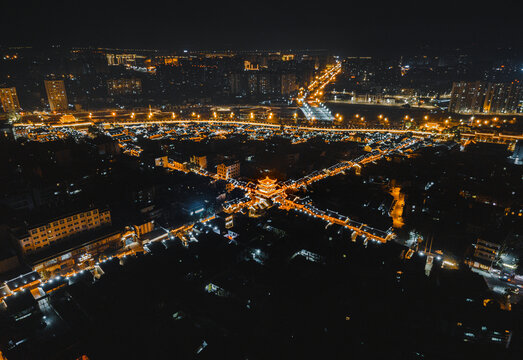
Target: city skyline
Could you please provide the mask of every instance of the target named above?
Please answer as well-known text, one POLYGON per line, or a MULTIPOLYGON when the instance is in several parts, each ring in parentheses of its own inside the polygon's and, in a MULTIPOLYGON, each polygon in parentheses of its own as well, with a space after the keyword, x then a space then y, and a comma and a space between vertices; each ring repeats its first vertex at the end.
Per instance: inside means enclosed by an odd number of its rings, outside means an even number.
POLYGON ((414 2, 375 4, 336 2, 323 6, 297 3, 286 3, 266 2, 252 8, 241 2, 229 2, 225 4, 201 7, 193 3, 186 2, 169 5, 152 2, 135 7, 122 5, 114 2, 92 2, 73 13, 66 2, 59 1, 48 3, 33 2, 30 7, 9 1, 5 9, 5 27, 13 30, 0 43, 5 46, 16 46, 45 44, 51 45, 135 48, 184 49, 194 50, 203 49, 217 50, 226 49, 300 49, 323 48, 342 53, 381 55, 385 53, 408 53, 419 50, 464 48, 478 51, 510 48, 521 55, 517 10, 522 8, 516 1, 500 1, 487 12, 470 2, 456 4, 450 1, 436 2, 434 6, 424 7, 414 2))

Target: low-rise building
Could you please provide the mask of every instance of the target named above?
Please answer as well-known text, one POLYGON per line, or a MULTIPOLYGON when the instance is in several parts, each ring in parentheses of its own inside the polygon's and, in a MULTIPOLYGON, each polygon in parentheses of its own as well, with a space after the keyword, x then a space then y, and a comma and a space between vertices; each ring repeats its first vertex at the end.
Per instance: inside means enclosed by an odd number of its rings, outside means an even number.
POLYGON ((184 162, 178 161, 171 159, 166 156, 158 158, 155 159, 155 166, 163 167, 174 170, 182 171, 186 172, 188 167, 188 164, 184 162))
POLYGON ((78 270, 93 265, 101 255, 116 251, 122 247, 122 235, 121 231, 116 231, 113 227, 109 227, 74 237, 38 253, 30 254, 27 258, 33 269, 45 277, 57 275, 64 275, 74 270, 78 270))
POLYGON ((217 166, 217 173, 219 177, 226 180, 232 178, 236 178, 240 176, 240 164, 237 160, 236 162, 230 163, 222 163, 217 166))
POLYGON ((111 224, 111 215, 108 209, 99 210, 97 207, 86 211, 81 211, 59 217, 49 221, 31 224, 23 228, 18 229, 15 233, 15 237, 23 253, 31 253, 40 251, 57 242, 82 232, 91 230, 106 226, 111 224))
POLYGON ((130 78, 121 78, 119 79, 111 79, 107 80, 107 88, 109 96, 118 96, 133 95, 137 95, 141 94, 142 90, 142 85, 140 79, 130 78))
POLYGON ((194 155, 190 158, 190 162, 195 165, 199 167, 201 169, 206 169, 207 167, 207 160, 206 156, 202 156, 194 155))
POLYGON ((475 245, 475 249, 472 258, 465 261, 469 266, 485 270, 490 270, 498 256, 501 245, 496 243, 489 242, 484 240, 478 239, 475 245))
POLYGON ((39 308, 37 303, 31 292, 27 291, 22 291, 15 296, 10 296, 3 299, 7 312, 11 318, 17 321, 27 318, 34 314, 39 312, 39 308))

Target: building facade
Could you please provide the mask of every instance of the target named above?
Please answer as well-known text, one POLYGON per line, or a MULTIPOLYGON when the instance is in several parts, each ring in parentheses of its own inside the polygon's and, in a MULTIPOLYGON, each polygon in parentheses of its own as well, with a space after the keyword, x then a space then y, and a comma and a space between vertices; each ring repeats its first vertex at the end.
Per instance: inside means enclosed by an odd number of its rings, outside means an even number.
POLYGON ((509 83, 488 83, 477 81, 475 82, 456 82, 453 84, 449 106, 449 111, 454 113, 475 114, 514 114, 521 111, 520 104, 523 98, 523 91, 522 86, 517 80, 509 83))
POLYGON ((281 95, 287 96, 290 95, 295 92, 298 88, 296 78, 296 74, 292 73, 289 73, 285 74, 281 74, 281 95))
POLYGON ((227 164, 224 163, 217 165, 217 173, 219 177, 226 180, 232 178, 236 178, 240 176, 240 163, 238 162, 233 162, 235 163, 227 164))
POLYGON ((142 90, 142 84, 140 79, 130 78, 121 78, 119 79, 113 79, 107 80, 107 87, 109 96, 137 95, 141 94, 142 90))
POLYGON ((68 102, 65 87, 64 80, 45 80, 45 86, 49 104, 51 111, 64 111, 68 109, 68 102))
POLYGON ((155 159, 155 166, 161 167, 165 167, 165 168, 174 170, 187 172, 188 170, 188 164, 184 162, 178 161, 176 161, 166 156, 162 157, 160 157, 155 159))
POLYGON ((206 156, 201 156, 193 155, 190 160, 191 163, 197 166, 201 169, 206 169, 207 167, 207 160, 206 156))
POLYGON ((496 243, 489 242, 484 240, 478 239, 475 245, 475 249, 473 254, 473 258, 465 261, 470 267, 479 268, 485 270, 490 270, 498 256, 501 245, 496 243))
POLYGON ((106 54, 108 66, 129 65, 135 65, 136 63, 136 54, 106 54))
POLYGON ((477 81, 475 82, 455 82, 453 84, 449 106, 449 112, 460 113, 480 113, 482 110, 486 92, 486 86, 483 82, 477 81))
MULTIPOLYGON (((280 71, 261 70, 257 71, 244 71, 240 73, 233 73, 229 75, 229 87, 231 95, 242 96, 259 96, 276 95, 287 96, 298 90, 300 83, 298 74, 294 71, 280 71)), ((302 85, 306 82, 302 80, 302 85)))
POLYGON ((20 106, 15 86, 10 88, 0 88, 0 102, 2 106, 4 112, 15 111, 16 111, 20 110, 20 106))
POLYGON ((97 237, 86 242, 84 242, 73 247, 46 257, 34 257, 31 261, 32 268, 40 274, 47 272, 50 276, 63 275, 73 270, 77 270, 87 266, 91 266, 103 254, 110 251, 115 251, 121 248, 122 244, 122 233, 118 231, 114 231, 97 237))
POLYGON ((17 236, 18 241, 23 253, 28 253, 37 252, 48 247, 56 242, 85 231, 92 230, 111 224, 111 218, 110 211, 106 209, 100 210, 94 209, 75 213, 55 219, 46 223, 28 226, 27 229, 17 236))
POLYGON ((484 113, 502 114, 505 113, 509 114, 518 112, 519 103, 522 99, 523 92, 522 87, 519 82, 515 81, 508 83, 489 83, 486 92, 483 108, 484 113))

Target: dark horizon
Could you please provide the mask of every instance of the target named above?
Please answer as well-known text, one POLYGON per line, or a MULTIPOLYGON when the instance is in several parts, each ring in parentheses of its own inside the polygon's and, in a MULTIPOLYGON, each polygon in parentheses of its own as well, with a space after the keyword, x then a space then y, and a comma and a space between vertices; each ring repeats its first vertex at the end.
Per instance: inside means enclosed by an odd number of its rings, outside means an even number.
POLYGON ((97 47, 158 49, 167 50, 244 50, 267 49, 325 49, 345 55, 374 55, 412 53, 422 51, 436 51, 460 48, 479 52, 511 48, 518 56, 521 52, 517 2, 509 1, 497 2, 497 7, 487 11, 476 4, 456 4, 446 1, 426 6, 410 2, 381 5, 377 4, 347 3, 327 5, 321 7, 313 5, 267 2, 260 6, 248 6, 244 3, 232 2, 216 7, 205 7, 199 4, 185 2, 175 5, 150 2, 146 6, 134 7, 96 1, 76 9, 64 1, 56 1, 52 4, 36 2, 30 5, 10 2, 6 4, 4 22, 6 28, 12 29, 0 44, 4 46, 32 46, 57 44, 72 47, 92 46, 97 47))

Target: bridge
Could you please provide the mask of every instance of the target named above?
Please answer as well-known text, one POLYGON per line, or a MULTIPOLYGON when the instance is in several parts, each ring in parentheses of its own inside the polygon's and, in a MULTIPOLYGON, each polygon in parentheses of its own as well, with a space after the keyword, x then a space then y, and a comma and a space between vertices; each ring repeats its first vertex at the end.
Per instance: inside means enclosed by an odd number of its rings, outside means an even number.
POLYGON ((322 104, 318 106, 311 106, 307 103, 304 103, 300 108, 300 109, 308 121, 326 121, 331 122, 336 118, 332 115, 331 111, 322 104))
POLYGON ((334 67, 327 69, 313 80, 306 90, 301 88, 295 101, 300 105, 300 109, 308 121, 323 121, 332 122, 335 118, 327 107, 320 102, 320 98, 323 94, 323 90, 331 81, 335 80, 336 75, 341 72, 341 62, 338 61, 334 67))

